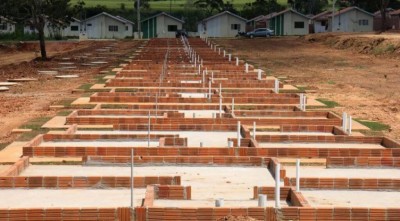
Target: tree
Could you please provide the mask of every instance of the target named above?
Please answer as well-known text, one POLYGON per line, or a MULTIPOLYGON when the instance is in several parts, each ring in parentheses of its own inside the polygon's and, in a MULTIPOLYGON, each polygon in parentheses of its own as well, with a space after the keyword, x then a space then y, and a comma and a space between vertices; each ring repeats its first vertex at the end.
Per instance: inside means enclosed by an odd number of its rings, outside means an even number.
POLYGON ((249 18, 249 19, 259 15, 266 15, 275 12, 281 11, 284 8, 275 0, 255 0, 254 2, 245 4, 243 9, 241 13, 243 17, 249 18))
POLYGON ((2 0, 2 7, 5 5, 7 10, 3 10, 4 15, 11 17, 18 22, 30 25, 37 31, 40 45, 41 56, 42 60, 47 60, 47 56, 45 42, 45 38, 44 29, 46 25, 53 26, 59 26, 64 23, 69 22, 72 11, 69 2, 71 0, 2 0))
POLYGON ((292 8, 302 13, 307 14, 317 14, 323 11, 323 9, 327 7, 329 3, 328 0, 287 0, 288 4, 291 5, 292 8))
POLYGON ((194 5, 200 9, 206 10, 205 11, 207 16, 208 16, 212 15, 214 11, 220 12, 223 11, 224 7, 224 3, 223 0, 196 0, 194 3, 194 5))

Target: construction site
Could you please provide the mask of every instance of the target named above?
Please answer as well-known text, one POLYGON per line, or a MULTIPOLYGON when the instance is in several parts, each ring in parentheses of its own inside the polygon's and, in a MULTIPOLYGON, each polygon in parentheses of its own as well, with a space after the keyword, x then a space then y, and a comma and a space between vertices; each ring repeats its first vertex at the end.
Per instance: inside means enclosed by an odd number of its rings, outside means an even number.
MULTIPOLYGON (((359 132, 368 129, 349 113, 332 111, 311 92, 303 90, 283 77, 272 74, 266 69, 242 57, 234 49, 234 41, 227 49, 219 40, 204 38, 180 38, 125 42, 121 44, 106 42, 79 53, 81 57, 72 59, 70 54, 58 55, 56 63, 69 73, 60 78, 78 82, 79 69, 96 76, 97 82, 75 90, 73 85, 65 86, 75 94, 67 110, 40 123, 38 133, 23 142, 13 142, 0 151, 0 220, 116 220, 120 221, 205 220, 258 221, 301 220, 348 220, 400 220, 400 141, 385 134, 378 135, 359 132), (118 46, 124 54, 113 53, 118 46)), ((53 103, 49 108, 50 115, 66 108, 67 104, 53 103)), ((32 127, 19 127, 14 133, 31 133, 32 127)), ((43 68, 41 74, 52 75, 55 69, 43 68)), ((23 76, 18 83, 29 81, 29 76, 23 76)), ((58 86, 65 84, 57 81, 58 86)))

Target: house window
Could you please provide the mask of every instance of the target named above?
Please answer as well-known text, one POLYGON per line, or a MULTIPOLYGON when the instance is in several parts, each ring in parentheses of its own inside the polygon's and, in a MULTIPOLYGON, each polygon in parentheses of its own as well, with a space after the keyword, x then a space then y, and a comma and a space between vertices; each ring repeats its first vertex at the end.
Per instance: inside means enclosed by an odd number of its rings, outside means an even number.
POLYGON ((168 32, 173 32, 177 31, 177 25, 168 25, 168 32))
POLYGON ((303 29, 305 27, 305 23, 303 22, 294 22, 294 28, 297 29, 303 29))
POLYGON ((109 26, 109 31, 112 32, 118 32, 118 26, 112 25, 109 26))
POLYGON ((79 29, 79 27, 77 26, 71 26, 71 31, 78 31, 79 29))
POLYGON ((231 30, 236 30, 240 31, 240 24, 231 24, 231 30))
POLYGON ((359 19, 359 26, 368 26, 369 24, 369 20, 365 19, 361 19, 360 21, 359 19))
POLYGON ((33 26, 31 26, 29 27, 30 31, 34 31, 35 29, 35 27, 33 26))
POLYGON ((127 32, 129 30, 129 26, 126 26, 125 29, 127 32))
POLYGON ((1 24, 0 25, 0 30, 7 30, 7 23, 3 23, 1 24))
POLYGON ((92 26, 92 24, 90 23, 88 24, 86 25, 88 26, 92 26))

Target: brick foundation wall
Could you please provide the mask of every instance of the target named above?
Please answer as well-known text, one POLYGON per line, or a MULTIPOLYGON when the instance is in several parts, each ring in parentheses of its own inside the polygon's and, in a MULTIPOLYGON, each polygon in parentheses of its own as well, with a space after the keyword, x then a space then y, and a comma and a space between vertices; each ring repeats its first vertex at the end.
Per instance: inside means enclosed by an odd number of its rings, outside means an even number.
POLYGON ((17 176, 26 169, 29 165, 29 157, 22 157, 15 163, 7 169, 1 173, 0 172, 0 177, 7 176, 17 176))
POLYGON ((400 168, 400 157, 328 157, 326 160, 326 167, 329 168, 346 168, 350 167, 361 168, 367 168, 376 167, 374 168, 389 167, 400 168))

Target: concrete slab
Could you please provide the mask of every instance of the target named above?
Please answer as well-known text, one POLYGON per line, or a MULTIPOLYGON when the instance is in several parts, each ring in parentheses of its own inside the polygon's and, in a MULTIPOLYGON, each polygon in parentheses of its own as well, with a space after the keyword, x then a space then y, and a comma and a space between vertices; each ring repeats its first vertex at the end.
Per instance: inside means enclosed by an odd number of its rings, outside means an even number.
POLYGON ((20 85, 20 84, 13 82, 0 82, 0 87, 6 87, 20 85))
MULTIPOLYGON (((66 189, 62 190, 48 189, 2 189, 0 192, 2 199, 8 199, 6 200, 0 200, 0 208, 7 208, 11 209, 20 208, 70 208, 93 207, 105 208, 108 207, 130 207, 130 189, 66 189)), ((135 199, 134 206, 140 206, 145 194, 145 189, 134 189, 135 199)))
POLYGON ((44 124, 43 123, 42 128, 66 128, 70 126, 66 125, 65 126, 66 121, 66 117, 64 116, 55 116, 44 124))
MULTIPOLYGON (((215 207, 215 201, 218 197, 214 199, 200 200, 164 200, 156 199, 154 202, 154 206, 161 207, 183 207, 187 208, 187 207, 191 208, 206 207, 210 208, 215 207)), ((224 199, 224 206, 221 208, 226 207, 258 207, 258 200, 247 199, 235 200, 230 200, 224 199)), ((271 200, 268 200, 266 206, 269 207, 275 207, 275 201, 273 200, 274 196, 266 196, 271 200)), ((289 207, 288 202, 281 200, 281 207, 289 207)))
POLYGON ((292 85, 285 84, 285 86, 284 84, 282 89, 285 90, 298 90, 298 88, 297 88, 292 85))
POLYGON ((9 88, 7 87, 0 87, 0 92, 10 91, 9 90, 9 88))
MULTIPOLYGON (((248 200, 252 198, 253 194, 253 186, 273 186, 275 182, 267 168, 253 167, 229 167, 187 166, 144 166, 146 167, 135 166, 135 176, 181 176, 181 181, 182 185, 192 186, 192 199, 194 200, 223 198, 227 200, 248 200)), ((38 165, 32 165, 22 172, 22 176, 130 176, 130 167, 111 167, 105 166, 101 167, 91 166, 60 166, 54 165, 50 166, 38 165)))
POLYGON ((78 75, 59 75, 57 76, 56 77, 56 78, 63 79, 77 78, 80 76, 78 75))
POLYGON ((6 81, 13 82, 27 82, 34 81, 38 81, 38 79, 34 78, 18 78, 16 79, 9 79, 6 81))
POLYGON ((25 133, 26 132, 30 132, 33 130, 31 129, 25 129, 15 128, 17 129, 13 129, 11 132, 11 133, 16 134, 25 133))
MULTIPOLYGON (((48 142, 43 142, 38 146, 43 147, 71 147, 69 146, 78 147, 115 147, 122 148, 141 147, 145 147, 149 146, 147 140, 128 140, 130 141, 122 140, 104 140, 82 141, 76 140, 74 141, 57 141, 53 142, 47 141, 48 142)), ((157 140, 151 140, 150 143, 150 147, 158 147, 159 145, 159 141, 157 140)))
POLYGON ((276 148, 357 148, 380 149, 386 148, 379 144, 373 144, 343 143, 282 143, 267 143, 259 142, 259 146, 261 147, 276 148))
POLYGON ((112 71, 115 72, 119 72, 123 70, 123 68, 113 68, 112 71))
MULTIPOLYGON (((200 147, 200 143, 202 142, 204 147, 228 147, 228 138, 233 138, 237 137, 236 132, 206 131, 151 131, 151 135, 157 134, 161 134, 165 135, 169 134, 174 135, 178 134, 182 138, 187 138, 188 142, 188 147, 200 147), (213 140, 208 138, 213 137, 213 140)), ((147 130, 145 131, 100 131, 78 130, 75 134, 148 134, 147 130)))
POLYGON ((89 89, 105 89, 105 84, 95 84, 89 89))
POLYGON ((6 170, 12 166, 10 165, 0 165, 0 174, 2 174, 2 172, 6 170))
POLYGON ((72 102, 71 105, 79 105, 90 104, 90 97, 82 97, 80 98, 79 98, 72 102))
POLYGON ((369 191, 364 191, 332 190, 302 190, 301 192, 306 199, 312 207, 362 207, 369 208, 367 207, 379 208, 385 208, 389 207, 394 208, 400 208, 400 192, 369 191))
POLYGON ((114 79, 117 77, 114 75, 108 75, 103 78, 104 79, 114 79))
POLYGON ((22 148, 23 150, 23 146, 28 142, 14 142, 10 144, 1 151, 0 152, 0 163, 7 163, 11 162, 13 163, 19 160, 23 153, 22 148))
MULTIPOLYGON (((301 166, 301 177, 310 177, 333 178, 333 177, 340 178, 387 178, 400 179, 400 169, 392 169, 388 168, 376 169, 370 168, 372 169, 366 168, 328 168, 321 166, 301 166)), ((286 166, 285 168, 288 177, 296 177, 296 167, 292 166, 286 166)))

